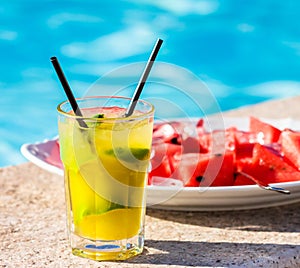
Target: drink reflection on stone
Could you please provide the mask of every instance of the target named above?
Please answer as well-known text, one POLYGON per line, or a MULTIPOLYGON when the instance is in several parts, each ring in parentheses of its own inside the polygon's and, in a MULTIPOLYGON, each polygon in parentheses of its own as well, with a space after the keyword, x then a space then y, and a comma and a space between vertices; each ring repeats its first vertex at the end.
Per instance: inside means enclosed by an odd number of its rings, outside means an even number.
POLYGON ((115 97, 108 98, 101 97, 77 100, 83 114, 83 118, 76 117, 72 114, 68 101, 58 106, 59 116, 59 133, 61 156, 65 171, 65 181, 69 232, 73 254, 97 260, 122 260, 141 253, 143 249, 144 238, 145 190, 151 146, 153 125, 153 106, 143 101, 139 101, 133 115, 129 117, 124 117, 130 99, 115 97), (80 120, 84 121, 87 127, 81 127, 80 120))

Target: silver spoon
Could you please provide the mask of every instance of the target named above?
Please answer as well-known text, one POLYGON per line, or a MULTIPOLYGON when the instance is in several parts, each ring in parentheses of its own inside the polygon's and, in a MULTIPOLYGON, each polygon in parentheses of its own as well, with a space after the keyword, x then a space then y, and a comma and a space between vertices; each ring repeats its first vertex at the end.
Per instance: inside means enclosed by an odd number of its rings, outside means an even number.
POLYGON ((238 173, 248 178, 254 182, 260 187, 265 190, 269 190, 284 194, 290 194, 290 191, 283 188, 271 186, 269 184, 265 183, 262 182, 257 180, 252 176, 246 173, 240 171, 238 173))

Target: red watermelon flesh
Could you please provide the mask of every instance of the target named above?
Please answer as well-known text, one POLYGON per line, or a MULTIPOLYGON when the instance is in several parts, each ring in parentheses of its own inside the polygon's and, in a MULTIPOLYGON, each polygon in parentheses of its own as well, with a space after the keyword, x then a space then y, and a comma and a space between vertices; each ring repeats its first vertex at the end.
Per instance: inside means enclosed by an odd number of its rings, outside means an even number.
POLYGON ((252 154, 254 145, 257 141, 256 134, 255 134, 251 132, 242 131, 237 129, 235 129, 235 142, 236 140, 235 147, 235 151, 237 160, 239 159, 248 158, 252 158, 252 154))
POLYGON ((172 159, 176 153, 182 154, 182 147, 183 146, 169 143, 158 143, 152 145, 152 148, 154 152, 154 154, 151 158, 151 170, 148 177, 149 177, 149 181, 151 182, 151 177, 156 176, 166 177, 170 177, 173 172, 175 167, 172 166, 174 162, 172 159))
POLYGON ((260 140, 264 144, 268 144, 278 142, 281 132, 279 129, 268 123, 264 122, 259 119, 255 117, 251 116, 250 119, 250 123, 249 128, 250 132, 255 133, 257 136, 258 140, 260 140))
POLYGON ((185 154, 181 155, 181 160, 178 166, 173 175, 173 177, 182 181, 186 187, 211 186, 228 186, 233 185, 234 165, 234 161, 233 153, 228 151, 224 155, 218 154, 214 155, 210 154, 197 154, 193 153, 185 154))
POLYGON ((172 125, 169 123, 161 123, 159 124, 155 124, 153 130, 153 142, 157 142, 172 143, 172 140, 177 140, 179 137, 179 135, 172 125))
POLYGON ((286 130, 283 130, 280 137, 282 149, 282 153, 286 161, 290 163, 292 165, 299 170, 300 168, 300 133, 289 129, 284 129, 286 130))
POLYGON ((151 176, 171 177, 182 181, 186 187, 211 186, 250 185, 256 181, 264 184, 300 180, 300 173, 295 167, 300 167, 300 133, 294 131, 288 130, 281 131, 275 127, 254 117, 250 117, 250 131, 243 131, 236 128, 238 127, 231 127, 224 130, 217 130, 210 132, 205 132, 204 122, 201 118, 195 125, 196 131, 196 135, 189 135, 189 131, 192 129, 189 124, 177 122, 170 122, 166 128, 162 124, 154 128, 153 150, 156 152, 151 160, 152 170, 149 177, 151 181, 151 176), (248 175, 252 176, 251 180, 248 175), (243 171, 246 175, 242 175, 243 171))
POLYGON ((60 147, 58 139, 53 142, 53 146, 50 152, 50 155, 44 160, 47 162, 61 169, 63 169, 63 165, 60 158, 60 147))
POLYGON ((280 155, 269 148, 260 144, 255 144, 253 151, 253 157, 252 164, 243 166, 242 171, 250 175, 266 184, 273 183, 278 183, 292 181, 296 181, 300 180, 300 173, 292 166, 283 160, 280 155))

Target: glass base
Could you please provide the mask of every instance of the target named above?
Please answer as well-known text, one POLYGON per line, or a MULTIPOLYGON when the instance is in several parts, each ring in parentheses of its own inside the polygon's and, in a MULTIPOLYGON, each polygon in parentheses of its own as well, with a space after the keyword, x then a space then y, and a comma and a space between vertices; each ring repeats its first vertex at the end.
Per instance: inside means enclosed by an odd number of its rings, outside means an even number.
POLYGON ((121 260, 125 260, 140 254, 142 253, 144 245, 144 235, 140 234, 128 239, 121 240, 107 241, 105 240, 95 241, 83 238, 73 234, 71 241, 72 251, 73 255, 98 261, 107 261, 111 260, 114 261, 121 260))

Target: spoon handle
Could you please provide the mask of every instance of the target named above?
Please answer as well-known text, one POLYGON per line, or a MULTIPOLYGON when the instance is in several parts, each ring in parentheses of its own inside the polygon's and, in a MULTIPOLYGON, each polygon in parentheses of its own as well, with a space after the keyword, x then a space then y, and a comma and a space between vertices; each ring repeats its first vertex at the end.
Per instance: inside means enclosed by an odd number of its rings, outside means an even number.
POLYGON ((290 191, 283 188, 271 186, 270 185, 266 186, 259 185, 260 187, 266 190, 276 191, 277 192, 285 194, 290 194, 290 191))
POLYGON ((259 180, 258 180, 252 176, 244 172, 240 171, 237 173, 246 177, 254 182, 260 187, 265 190, 269 190, 284 194, 290 194, 290 191, 283 188, 277 187, 272 186, 259 180))

